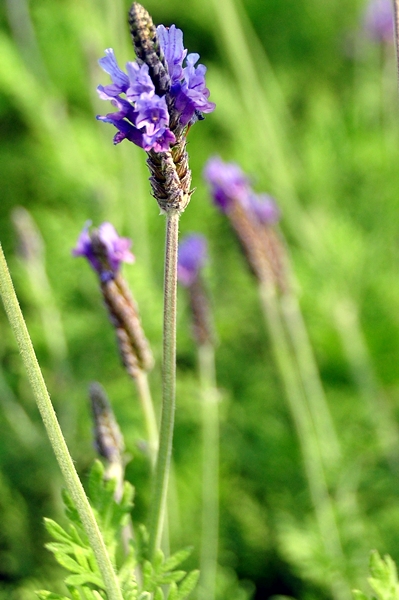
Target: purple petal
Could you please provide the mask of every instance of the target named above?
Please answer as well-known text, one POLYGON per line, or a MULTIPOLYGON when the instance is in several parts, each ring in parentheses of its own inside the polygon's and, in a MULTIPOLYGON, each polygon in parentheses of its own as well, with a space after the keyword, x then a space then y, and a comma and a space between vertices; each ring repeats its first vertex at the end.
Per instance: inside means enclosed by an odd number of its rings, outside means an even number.
POLYGON ((183 73, 182 64, 187 52, 183 46, 183 32, 174 25, 169 28, 164 27, 162 24, 157 27, 157 35, 167 63, 170 77, 172 82, 172 84, 182 78, 183 73))
POLYGON ((206 67, 200 64, 195 69, 194 65, 199 60, 199 54, 192 53, 187 56, 187 66, 183 69, 184 80, 180 87, 175 86, 172 90, 176 98, 175 103, 176 110, 181 113, 179 121, 182 125, 186 125, 192 118, 197 111, 204 113, 211 113, 216 107, 215 103, 208 101, 209 91, 205 84, 205 79, 206 67))
POLYGON ((137 62, 128 62, 126 66, 129 77, 129 86, 126 92, 127 99, 132 102, 135 101, 143 94, 153 95, 155 92, 155 87, 149 75, 149 67, 145 63, 139 66, 137 62))
POLYGON ((169 150, 171 145, 173 145, 176 141, 174 134, 167 128, 158 131, 152 136, 147 135, 143 134, 143 147, 146 151, 153 150, 156 152, 164 152, 169 150))
POLYGON ((114 52, 112 48, 105 49, 106 56, 102 58, 98 61, 103 70, 110 75, 113 82, 119 89, 119 93, 126 91, 129 85, 129 78, 119 67, 115 57, 114 52))
POLYGON ((165 98, 154 95, 143 94, 136 102, 136 108, 138 112, 135 122, 135 125, 139 128, 145 127, 147 135, 152 136, 158 131, 166 128, 169 124, 169 115, 165 98))
POLYGON ((127 121, 113 116, 118 113, 112 113, 105 116, 96 116, 97 120, 104 122, 109 123, 115 126, 118 130, 118 134, 115 135, 114 140, 114 145, 118 144, 125 139, 127 139, 135 144, 140 147, 144 148, 143 133, 138 130, 137 128, 127 121))

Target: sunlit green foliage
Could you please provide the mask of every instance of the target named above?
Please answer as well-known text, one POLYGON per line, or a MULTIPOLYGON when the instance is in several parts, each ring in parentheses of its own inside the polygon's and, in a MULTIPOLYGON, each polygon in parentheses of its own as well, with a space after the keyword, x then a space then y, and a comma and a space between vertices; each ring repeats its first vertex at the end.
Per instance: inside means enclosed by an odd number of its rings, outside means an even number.
MULTIPOLYGON (((178 551, 165 560, 163 552, 159 550, 152 564, 145 557, 145 548, 132 542, 128 552, 124 557, 122 550, 123 531, 129 526, 129 514, 132 507, 133 488, 126 482, 121 500, 117 503, 114 499, 116 480, 104 480, 104 470, 100 462, 96 462, 90 473, 88 495, 112 562, 117 571, 124 600, 148 600, 153 593, 156 600, 185 600, 194 588, 198 579, 198 570, 188 574, 183 570, 176 569, 192 554, 190 549, 178 551), (140 573, 140 581, 137 580, 137 573, 140 573)), ((55 541, 47 544, 46 548, 53 553, 58 563, 72 574, 67 576, 64 580, 72 598, 84 598, 88 600, 98 600, 106 597, 104 584, 94 556, 77 511, 69 495, 65 491, 64 502, 69 525, 65 529, 52 519, 46 519, 46 529, 55 541)), ((36 593, 41 600, 51 599, 66 600, 67 596, 41 591, 36 593)))

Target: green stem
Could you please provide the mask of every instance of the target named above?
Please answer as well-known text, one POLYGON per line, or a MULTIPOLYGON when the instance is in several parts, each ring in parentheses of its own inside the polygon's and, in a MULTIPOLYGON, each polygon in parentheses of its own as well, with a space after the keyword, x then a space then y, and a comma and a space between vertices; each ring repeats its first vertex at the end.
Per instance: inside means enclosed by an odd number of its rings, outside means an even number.
POLYGON ((315 512, 316 518, 326 553, 331 563, 331 571, 332 575, 331 588, 333 597, 337 600, 350 599, 352 590, 341 573, 345 565, 345 558, 342 548, 333 504, 330 497, 326 481, 322 457, 321 457, 318 437, 305 399, 299 374, 290 349, 282 321, 274 286, 264 282, 260 284, 260 294, 264 315, 268 328, 273 351, 282 382, 284 386, 289 407, 297 432, 311 497, 315 512))
POLYGON ((3 252, 0 245, 0 291, 8 318, 16 338, 34 395, 53 450, 65 480, 66 486, 75 504, 99 566, 102 575, 109 600, 123 600, 118 580, 108 555, 106 547, 93 513, 71 458, 48 393, 33 347, 14 289, 3 252))
POLYGON ((162 409, 159 442, 159 447, 155 471, 152 499, 150 511, 149 540, 149 559, 153 558, 155 553, 160 546, 165 513, 172 447, 175 409, 176 346, 176 302, 177 280, 178 230, 180 213, 176 211, 171 211, 167 214, 166 229, 164 287, 164 310, 162 388, 162 409))
POLYGON ((211 344, 204 344, 199 346, 198 351, 199 370, 202 407, 203 464, 202 485, 202 531, 200 569, 200 580, 198 594, 199 600, 215 600, 217 564, 219 520, 219 492, 218 488, 219 476, 219 435, 218 394, 216 386, 214 348, 211 344))
POLYGON ((155 468, 156 459, 158 448, 158 440, 159 436, 155 413, 150 390, 148 380, 147 372, 141 371, 136 375, 135 380, 146 426, 149 449, 149 455, 152 467, 155 468))
POLYGON ((285 292, 280 298, 281 311, 291 343, 298 367, 309 409, 319 441, 324 463, 331 470, 338 465, 341 455, 340 446, 320 377, 313 351, 297 299, 293 292, 285 292))

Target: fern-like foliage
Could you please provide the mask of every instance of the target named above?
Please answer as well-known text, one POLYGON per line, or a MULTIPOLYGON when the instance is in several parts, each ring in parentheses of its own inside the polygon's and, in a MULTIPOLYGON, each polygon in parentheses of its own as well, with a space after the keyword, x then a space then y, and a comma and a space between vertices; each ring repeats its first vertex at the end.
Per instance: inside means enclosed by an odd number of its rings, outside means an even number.
MULTIPOLYGON (((124 541, 129 532, 133 493, 133 488, 129 483, 125 482, 121 501, 115 502, 116 480, 104 480, 104 468, 100 462, 96 461, 89 476, 88 495, 112 563, 118 576, 124 600, 186 600, 198 582, 199 572, 194 570, 188 574, 178 568, 189 555, 192 550, 184 549, 167 558, 159 550, 152 563, 146 559, 148 537, 145 529, 142 525, 138 530, 135 542, 130 541, 128 549, 124 548, 124 541)), ((54 555, 58 563, 71 573, 65 577, 65 583, 70 596, 62 595, 42 590, 35 592, 40 600, 106 600, 105 586, 96 561, 75 506, 68 493, 64 492, 63 497, 68 525, 64 528, 50 518, 45 520, 46 529, 54 540, 46 546, 54 555)))
MULTIPOLYGON (((382 559, 377 551, 373 551, 370 558, 370 570, 371 576, 368 581, 372 589, 376 594, 375 598, 378 600, 399 600, 399 585, 396 564, 388 554, 382 559)), ((370 600, 371 597, 358 590, 353 590, 354 600, 370 600)))

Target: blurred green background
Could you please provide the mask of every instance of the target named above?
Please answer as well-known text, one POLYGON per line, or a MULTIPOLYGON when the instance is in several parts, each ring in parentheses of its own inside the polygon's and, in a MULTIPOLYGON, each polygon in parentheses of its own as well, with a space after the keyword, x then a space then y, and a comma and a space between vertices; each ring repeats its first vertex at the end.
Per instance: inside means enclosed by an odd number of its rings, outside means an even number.
MULTIPOLYGON (((399 561, 399 276, 399 117, 394 46, 369 40, 362 29, 363 1, 275 0, 148 0, 145 4, 156 23, 175 24, 184 31, 185 46, 208 66, 207 83, 218 109, 189 132, 189 149, 195 194, 181 221, 181 234, 198 231, 208 236, 210 258, 205 275, 213 306, 218 337, 217 376, 221 394, 221 503, 219 599, 266 598, 274 595, 345 600, 351 587, 365 589, 369 551, 374 547, 399 561), (253 177, 255 190, 273 194, 282 209, 281 230, 287 240, 301 304, 341 446, 342 458, 327 482, 338 520, 343 557, 338 567, 346 588, 337 592, 310 498, 300 450, 263 324, 257 290, 226 219, 212 206, 201 173, 206 159, 215 154, 237 162, 253 177)), ((112 146, 113 128, 93 118, 111 109, 97 98, 96 85, 109 82, 97 63, 106 47, 113 47, 121 65, 133 58, 126 20, 129 4, 120 0, 4 0, 0 6, 0 237, 21 304, 59 418, 83 482, 94 457, 87 387, 93 379, 102 382, 111 398, 131 457, 126 474, 137 490, 133 521, 146 520, 149 491, 149 465, 139 442, 146 436, 135 392, 121 366, 94 275, 82 259, 72 259, 71 250, 86 220, 112 222, 120 234, 132 237, 136 263, 123 269, 135 295, 158 364, 150 377, 154 398, 159 408, 164 220, 150 195, 144 152, 129 143, 112 146), (39 230, 43 245, 31 258, 22 247, 16 225, 28 217, 18 207, 26 209, 39 230)), ((62 519, 61 478, 45 434, 11 333, 2 310, 0 317, 0 599, 26 600, 39 588, 62 590, 62 572, 45 548, 44 516, 62 519)), ((198 564, 201 480, 200 411, 195 347, 190 334, 190 317, 184 290, 180 290, 178 324, 178 391, 174 453, 176 481, 171 518, 171 548, 194 543, 193 567, 198 564)))

